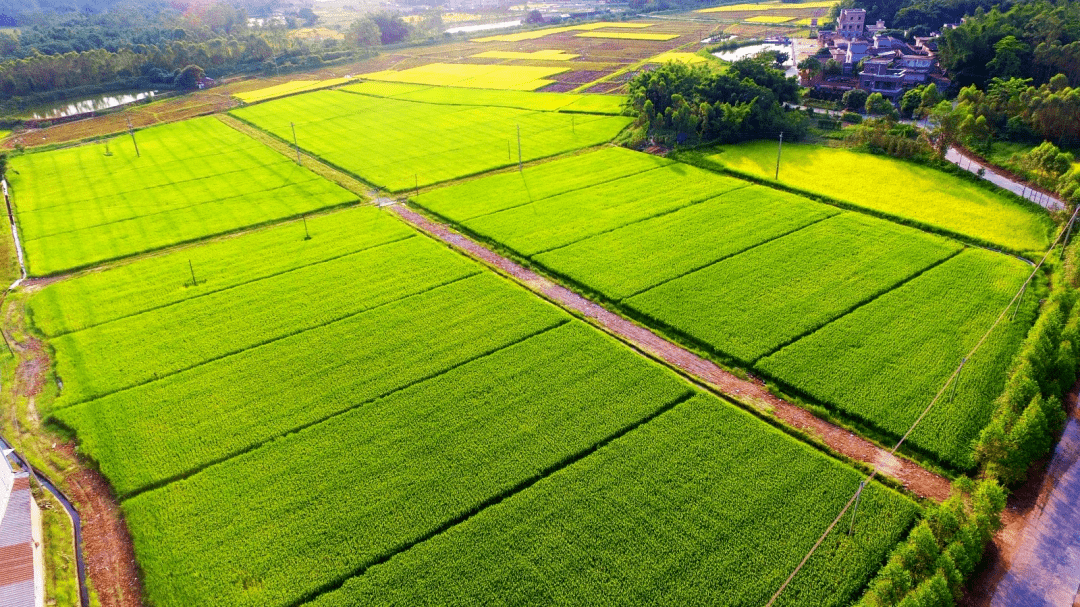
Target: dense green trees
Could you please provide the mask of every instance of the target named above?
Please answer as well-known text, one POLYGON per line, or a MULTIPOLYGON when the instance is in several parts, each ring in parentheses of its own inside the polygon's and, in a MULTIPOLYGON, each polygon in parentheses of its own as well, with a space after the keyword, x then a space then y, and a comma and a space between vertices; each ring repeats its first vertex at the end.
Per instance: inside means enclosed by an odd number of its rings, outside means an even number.
POLYGON ((743 59, 732 64, 729 72, 719 73, 707 66, 690 67, 680 63, 669 63, 653 71, 642 73, 631 81, 629 104, 638 116, 637 124, 642 135, 664 142, 680 144, 713 141, 729 142, 775 136, 781 131, 794 138, 800 137, 806 131, 806 115, 800 112, 786 111, 782 104, 798 102, 798 85, 793 80, 755 59, 743 59))
POLYGON ((1036 85, 1046 83, 1060 72, 1072 86, 1080 86, 1080 3, 1063 0, 1038 0, 1018 4, 1005 11, 994 8, 987 12, 977 11, 956 29, 945 31, 940 46, 942 64, 958 84, 965 86, 973 83, 982 88, 993 78, 1031 77, 1036 85))

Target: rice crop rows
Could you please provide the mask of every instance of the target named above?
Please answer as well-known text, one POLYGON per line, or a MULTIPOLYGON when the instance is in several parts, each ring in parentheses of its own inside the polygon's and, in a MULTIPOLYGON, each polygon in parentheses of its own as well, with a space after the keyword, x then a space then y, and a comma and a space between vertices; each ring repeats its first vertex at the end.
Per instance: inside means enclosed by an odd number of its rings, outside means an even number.
POLYGON ((585 32, 576 34, 576 37, 634 40, 657 41, 665 41, 672 40, 679 37, 679 34, 640 33, 632 32, 585 32))
POLYGON ((58 411, 55 418, 78 433, 81 452, 95 459, 119 495, 129 494, 236 454, 285 433, 356 406, 567 321, 566 315, 494 275, 483 274, 333 322, 131 389, 58 411))
POLYGON ((420 539, 596 444, 689 395, 690 387, 672 374, 576 320, 290 435, 182 480, 123 502, 151 602, 161 607, 238 606, 289 606, 420 539))
POLYGON ((503 107, 542 111, 559 111, 619 115, 623 112, 626 97, 621 95, 592 95, 561 93, 540 93, 536 92, 440 87, 369 81, 341 87, 341 90, 380 97, 389 97, 399 100, 415 101, 436 104, 493 107, 503 107))
POLYGON ((639 29, 653 26, 655 24, 643 23, 613 22, 598 22, 571 26, 545 28, 536 30, 484 37, 473 39, 472 42, 518 42, 536 39, 555 34, 577 31, 588 31, 606 28, 616 28, 639 29))
MULTIPOLYGON (((465 522, 364 573, 312 603, 312 607, 343 607, 355 605, 484 604, 496 596, 501 604, 618 605, 764 605, 861 480, 860 474, 709 396, 698 395, 595 453, 465 522)), ((863 495, 855 536, 834 532, 778 604, 787 606, 834 607, 849 605, 911 523, 918 508, 910 500, 873 483, 863 495)))
POLYGON ((857 305, 891 289, 912 276, 960 251, 960 244, 863 215, 844 213, 661 285, 626 300, 626 305, 651 319, 682 332, 715 351, 747 365, 785 343, 840 316, 857 305))
POLYGON ((29 154, 12 159, 9 177, 29 273, 35 275, 48 275, 169 246, 355 201, 357 197, 211 117, 140 130, 134 135, 139 147, 138 154, 129 136, 60 150, 29 154))
POLYGON ((57 355, 56 372, 65 385, 57 406, 65 406, 125 389, 237 352, 334 321, 476 274, 480 269, 463 258, 447 254, 443 247, 425 238, 413 237, 304 267, 302 271, 274 275, 237 286, 59 336, 50 341, 57 355), (147 341, 146 334, 155 334, 155 339, 147 341))
POLYGON ((103 272, 88 273, 48 285, 29 300, 27 307, 33 325, 47 337, 53 337, 273 276, 299 270, 306 266, 415 236, 415 232, 399 221, 373 207, 354 207, 335 213, 310 217, 303 224, 297 222, 205 244, 177 254, 150 257, 103 272), (274 255, 252 256, 249 251, 273 251, 274 255))
POLYGON ((838 213, 836 209, 795 196, 759 186, 751 186, 654 218, 634 223, 534 257, 535 261, 547 268, 595 291, 614 301, 619 301, 738 253, 838 213))
POLYGON ((549 77, 568 70, 568 67, 546 67, 499 65, 434 63, 402 70, 388 70, 363 74, 358 77, 368 80, 469 88, 532 91, 554 83, 549 77))
POLYGON ((517 136, 520 128, 522 158, 528 161, 599 144, 610 140, 632 120, 628 117, 585 115, 531 111, 508 108, 441 105, 372 97, 337 91, 321 91, 235 110, 233 114, 287 141, 292 139, 290 123, 294 121, 300 147, 372 183, 393 191, 400 191, 515 164, 518 160, 517 136))
POLYGON ((530 52, 508 51, 486 51, 473 55, 474 58, 510 59, 555 61, 568 61, 579 57, 580 55, 567 53, 560 49, 545 49, 530 52))
POLYGON ((523 255, 528 256, 571 244, 591 236, 711 198, 747 185, 739 181, 681 164, 670 164, 655 169, 548 198, 532 203, 481 216, 463 223, 471 230, 483 236, 499 242, 523 255))
MULTIPOLYGON (((988 251, 975 249, 966 251, 869 304, 758 362, 759 370, 855 418, 860 419, 898 438, 905 432, 1014 295, 1031 270, 1026 264, 988 251)), ((955 395, 941 400, 908 440, 916 448, 960 469, 971 467, 970 443, 991 417, 992 403, 1004 387, 1005 373, 1037 310, 1035 295, 1029 295, 1015 319, 1000 326, 976 356, 965 364, 955 395)))

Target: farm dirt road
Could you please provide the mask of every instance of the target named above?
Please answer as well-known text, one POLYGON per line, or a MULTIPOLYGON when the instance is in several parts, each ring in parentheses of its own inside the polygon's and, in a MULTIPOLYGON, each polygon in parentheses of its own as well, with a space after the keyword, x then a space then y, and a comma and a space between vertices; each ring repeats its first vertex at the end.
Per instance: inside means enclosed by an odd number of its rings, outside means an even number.
POLYGON ((938 501, 946 500, 950 491, 949 480, 924 468, 909 460, 892 455, 885 449, 815 416, 806 410, 772 395, 760 381, 744 380, 657 334, 632 322, 516 263, 440 223, 431 220, 400 204, 389 208, 404 220, 423 232, 512 277, 533 291, 567 309, 583 315, 608 332, 647 354, 682 370, 689 375, 733 399, 772 415, 784 423, 816 437, 835 451, 848 457, 879 468, 880 473, 894 478, 915 494, 938 501))
MULTIPOLYGON (((97 594, 101 607, 142 607, 142 590, 133 545, 120 509, 107 482, 101 474, 80 463, 74 470, 66 474, 59 485, 77 507, 82 523, 83 551, 89 580, 97 594)), ((13 385, 16 395, 28 398, 30 421, 39 425, 35 404, 36 397, 44 388, 50 368, 49 356, 42 342, 32 337, 18 341, 8 336, 13 348, 20 360, 13 385)), ((76 462, 78 458, 74 442, 58 441, 52 445, 52 450, 64 460, 76 462)), ((22 432, 43 436, 42 428, 18 428, 22 432)), ((53 474, 53 480, 61 480, 53 474)))

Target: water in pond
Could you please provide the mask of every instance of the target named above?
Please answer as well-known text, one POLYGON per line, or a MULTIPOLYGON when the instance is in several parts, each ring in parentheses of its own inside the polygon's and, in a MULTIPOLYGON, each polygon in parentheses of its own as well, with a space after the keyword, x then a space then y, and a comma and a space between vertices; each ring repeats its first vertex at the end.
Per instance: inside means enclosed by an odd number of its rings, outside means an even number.
POLYGON ((790 57, 793 55, 792 45, 788 44, 768 43, 764 43, 741 47, 737 49, 722 51, 711 53, 717 57, 728 62, 754 56, 764 51, 775 50, 785 52, 789 55, 789 59, 783 64, 787 76, 792 77, 797 76, 797 70, 794 66, 790 57))
POLYGON ((70 100, 38 105, 30 108, 24 112, 25 117, 38 120, 63 118, 69 116, 112 108, 155 96, 156 91, 142 91, 140 92, 118 93, 103 94, 75 101, 70 100))
POLYGON ((515 27, 521 25, 521 20, 510 21, 494 23, 471 25, 450 28, 444 31, 450 34, 466 32, 474 32, 498 29, 505 29, 515 27))

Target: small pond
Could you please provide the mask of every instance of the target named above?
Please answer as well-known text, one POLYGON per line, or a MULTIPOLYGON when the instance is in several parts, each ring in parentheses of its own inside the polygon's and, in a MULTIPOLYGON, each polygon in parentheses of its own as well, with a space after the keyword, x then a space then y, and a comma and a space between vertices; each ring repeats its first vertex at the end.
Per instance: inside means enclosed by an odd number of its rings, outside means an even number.
POLYGON ((31 107, 21 113, 24 118, 39 120, 57 119, 69 116, 107 109, 154 97, 157 91, 135 91, 123 93, 106 93, 81 99, 76 101, 68 100, 37 105, 31 107))

